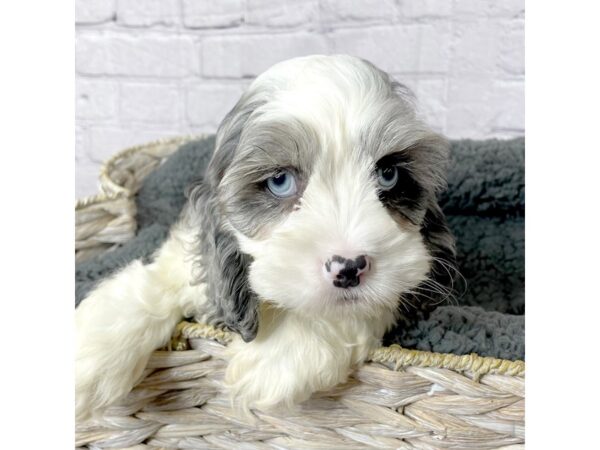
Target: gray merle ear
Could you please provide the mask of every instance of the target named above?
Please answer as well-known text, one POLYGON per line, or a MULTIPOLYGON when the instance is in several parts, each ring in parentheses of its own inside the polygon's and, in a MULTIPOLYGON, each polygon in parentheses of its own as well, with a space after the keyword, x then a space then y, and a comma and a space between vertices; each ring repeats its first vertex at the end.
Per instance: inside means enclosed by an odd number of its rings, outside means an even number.
MULTIPOLYGON (((452 288, 454 278, 457 273, 456 264, 455 240, 447 224, 446 218, 438 202, 438 197, 447 187, 446 175, 448 168, 449 156, 449 144, 447 140, 438 134, 430 132, 405 152, 409 162, 410 168, 409 172, 416 179, 415 184, 419 185, 421 189, 411 189, 405 186, 402 197, 415 190, 421 193, 419 200, 413 199, 413 202, 421 212, 420 231, 424 241, 433 259, 429 279, 424 284, 423 288, 429 287, 428 297, 438 297, 449 294, 452 288)), ((410 181, 410 175, 404 178, 410 181)))
POLYGON ((449 156, 449 144, 444 138, 431 132, 426 139, 422 139, 411 149, 407 153, 412 163, 413 170, 411 171, 422 187, 422 195, 419 204, 422 214, 420 224, 420 231, 424 242, 432 258, 431 268, 427 279, 420 284, 412 293, 403 296, 405 306, 410 305, 408 310, 400 310, 401 319, 406 324, 425 317, 437 306, 448 300, 454 293, 456 287, 455 282, 461 277, 456 267, 456 257, 455 240, 449 228, 444 214, 437 200, 440 193, 447 188, 446 178, 449 156))
POLYGON ((429 188, 425 214, 422 221, 420 231, 424 241, 433 259, 428 279, 417 288, 417 304, 425 316, 438 305, 449 299, 454 289, 454 282, 457 277, 455 240, 449 228, 444 214, 438 202, 438 197, 447 187, 446 176, 450 155, 449 141, 433 132, 426 141, 425 151, 418 152, 422 159, 420 166, 423 170, 429 172, 428 181, 429 188))
POLYGON ((421 225, 420 231, 426 245, 433 259, 428 281, 424 282, 429 288, 429 297, 439 297, 448 296, 452 290, 454 278, 458 273, 456 269, 456 259, 455 240, 449 228, 444 214, 438 202, 439 195, 447 189, 446 176, 449 164, 450 152, 449 142, 443 137, 431 132, 427 138, 421 140, 417 146, 418 151, 413 154, 417 166, 416 170, 420 171, 419 177, 426 191, 425 213, 421 225))
POLYGON ((211 324, 224 326, 239 333, 245 342, 250 342, 256 337, 258 329, 258 298, 249 286, 248 277, 249 266, 252 261, 251 257, 240 251, 237 240, 233 234, 224 228, 219 212, 219 208, 215 189, 207 183, 196 184, 190 191, 189 199, 199 219, 199 224, 202 276, 201 282, 207 283, 207 300, 213 304, 213 311, 208 319, 211 324))
POLYGON ((215 152, 208 166, 204 180, 191 188, 188 195, 190 205, 199 221, 200 245, 203 280, 207 285, 207 297, 214 306, 214 314, 209 319, 211 323, 223 325, 239 333, 246 342, 252 341, 256 336, 258 329, 258 298, 251 289, 248 280, 248 270, 253 258, 241 252, 236 237, 224 227, 223 209, 218 200, 219 184, 234 158, 244 128, 252 114, 262 103, 253 99, 253 95, 246 92, 221 123, 217 132, 215 152))

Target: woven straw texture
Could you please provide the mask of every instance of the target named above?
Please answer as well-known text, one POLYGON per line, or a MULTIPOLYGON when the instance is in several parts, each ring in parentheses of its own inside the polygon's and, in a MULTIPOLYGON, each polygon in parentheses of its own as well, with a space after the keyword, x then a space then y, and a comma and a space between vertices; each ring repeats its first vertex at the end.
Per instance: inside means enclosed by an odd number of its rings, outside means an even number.
POLYGON ((111 249, 133 237, 136 230, 136 208, 134 196, 139 189, 144 178, 184 143, 194 139, 199 139, 203 136, 187 136, 155 141, 151 143, 126 149, 118 153, 103 164, 100 174, 100 194, 80 200, 76 204, 75 210, 76 222, 75 250, 77 261, 83 260, 111 249))
MULTIPOLYGON (((317 394, 293 411, 266 412, 255 411, 249 416, 232 409, 222 381, 227 362, 225 350, 232 334, 206 325, 183 322, 176 328, 169 350, 156 351, 151 358, 140 383, 122 403, 111 408, 101 420, 76 425, 75 446, 83 448, 139 449, 361 449, 369 448, 420 449, 524 449, 524 362, 502 360, 471 355, 460 356, 408 350, 395 346, 379 348, 371 354, 368 362, 352 374, 348 382, 329 392, 317 394)), ((183 143, 199 137, 182 137, 130 148, 114 156, 103 166, 100 178, 101 194, 76 203, 76 259, 81 260, 108 250, 135 235, 135 195, 143 179, 183 143)))

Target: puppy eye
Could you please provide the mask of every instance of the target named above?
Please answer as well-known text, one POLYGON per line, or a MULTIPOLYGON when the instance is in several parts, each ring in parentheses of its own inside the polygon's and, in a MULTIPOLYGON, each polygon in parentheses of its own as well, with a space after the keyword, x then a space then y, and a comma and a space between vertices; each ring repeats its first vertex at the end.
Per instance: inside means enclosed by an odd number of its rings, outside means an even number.
POLYGON ((280 172, 276 175, 267 179, 267 187, 271 193, 277 197, 281 198, 285 198, 293 196, 297 193, 297 186, 295 176, 289 171, 285 170, 280 172))
POLYGON ((377 176, 379 185, 382 190, 389 190, 393 188, 397 183, 399 177, 398 172, 397 166, 389 166, 385 167, 381 167, 377 169, 377 176))

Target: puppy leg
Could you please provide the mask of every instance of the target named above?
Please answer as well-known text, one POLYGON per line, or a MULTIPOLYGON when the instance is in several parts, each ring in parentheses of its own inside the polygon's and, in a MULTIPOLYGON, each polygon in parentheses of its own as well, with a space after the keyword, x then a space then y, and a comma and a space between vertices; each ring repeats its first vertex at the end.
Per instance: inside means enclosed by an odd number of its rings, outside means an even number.
POLYGON ((204 286, 190 286, 191 276, 191 261, 185 259, 190 253, 191 235, 176 225, 169 238, 155 256, 155 261, 145 266, 141 261, 135 261, 110 278, 100 284, 80 305, 75 312, 76 336, 76 415, 79 420, 88 418, 126 395, 138 380, 152 352, 167 343, 176 324, 183 316, 194 312, 204 301, 204 286))
POLYGON ((314 392, 328 390, 346 381, 352 368, 366 359, 370 351, 378 346, 387 324, 371 320, 336 320, 319 317, 307 317, 291 311, 284 311, 262 305, 259 332, 255 341, 248 343, 237 340, 230 344, 231 359, 226 372, 225 381, 231 391, 233 401, 243 409, 254 407, 263 409, 281 405, 290 407, 309 398, 314 392))

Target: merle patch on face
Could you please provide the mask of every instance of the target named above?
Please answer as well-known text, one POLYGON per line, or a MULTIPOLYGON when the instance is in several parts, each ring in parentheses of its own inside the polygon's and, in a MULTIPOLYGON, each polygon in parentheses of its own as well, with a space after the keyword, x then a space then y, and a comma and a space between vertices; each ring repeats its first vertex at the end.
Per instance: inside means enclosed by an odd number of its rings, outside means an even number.
POLYGON ((294 209, 311 174, 316 157, 317 139, 312 130, 299 121, 290 117, 287 122, 263 122, 247 125, 248 130, 238 147, 226 174, 219 186, 223 210, 233 227, 247 236, 254 237, 265 236, 265 230, 282 219, 294 209), (268 178, 281 174, 284 170, 294 175, 298 193, 290 197, 279 198, 267 189, 268 178))
POLYGON ((394 186, 388 190, 380 190, 378 194, 381 201, 386 207, 393 211, 398 213, 416 226, 419 222, 419 216, 418 212, 424 208, 423 201, 424 203, 425 192, 409 169, 411 162, 410 156, 405 152, 397 152, 384 157, 377 162, 376 170, 388 167, 396 167, 398 171, 398 180, 394 186))

